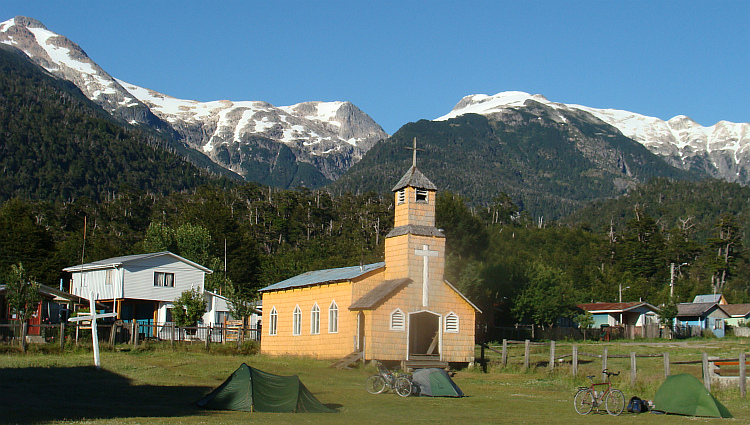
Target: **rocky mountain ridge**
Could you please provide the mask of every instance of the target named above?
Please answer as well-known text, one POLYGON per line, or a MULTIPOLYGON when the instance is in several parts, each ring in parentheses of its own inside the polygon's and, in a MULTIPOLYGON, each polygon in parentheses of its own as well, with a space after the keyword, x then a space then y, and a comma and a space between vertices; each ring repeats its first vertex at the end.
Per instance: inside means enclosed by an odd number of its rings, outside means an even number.
POLYGON ((469 113, 491 116, 512 108, 522 108, 534 101, 561 111, 579 110, 589 113, 604 122, 616 128, 624 135, 640 143, 675 167, 686 170, 694 171, 731 182, 736 182, 746 185, 750 184, 750 124, 721 121, 710 127, 704 127, 685 116, 677 116, 667 121, 631 112, 613 109, 599 109, 578 105, 552 102, 538 94, 534 95, 517 91, 499 93, 493 96, 480 94, 467 96, 460 100, 450 113, 436 119, 438 122, 469 113))
POLYGON ((0 42, 10 45, 24 52, 36 63, 54 75, 72 82, 89 98, 114 115, 133 125, 144 125, 176 138, 187 146, 205 153, 216 163, 249 179, 275 185, 296 184, 316 186, 337 178, 359 159, 374 143, 388 136, 377 123, 350 102, 307 102, 284 107, 276 107, 268 103, 256 101, 234 102, 226 100, 206 102, 179 99, 115 79, 100 67, 74 42, 49 30, 39 21, 24 16, 0 23, 0 42), (285 166, 293 164, 295 169, 285 173, 288 178, 266 179, 277 170, 279 156, 286 157, 285 166), (296 175, 303 168, 303 177, 296 175), (293 161, 288 161, 291 153, 293 161))

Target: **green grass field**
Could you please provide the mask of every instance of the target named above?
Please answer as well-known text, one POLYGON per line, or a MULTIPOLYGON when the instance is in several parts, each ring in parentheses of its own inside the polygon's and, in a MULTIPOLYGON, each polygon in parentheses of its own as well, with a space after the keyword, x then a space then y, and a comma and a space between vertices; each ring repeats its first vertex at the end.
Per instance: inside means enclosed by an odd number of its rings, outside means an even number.
MULTIPOLYGON (((329 361, 301 358, 206 353, 198 349, 173 351, 165 348, 127 351, 106 351, 102 353, 102 370, 93 369, 91 353, 82 350, 60 354, 31 353, 24 355, 13 351, 0 355, 0 423, 59 423, 116 424, 154 423, 185 424, 300 424, 440 423, 467 424, 498 423, 529 424, 600 424, 617 423, 627 424, 716 422, 720 419, 692 418, 668 415, 642 414, 624 414, 618 417, 601 414, 578 415, 573 408, 572 399, 577 386, 586 382, 585 375, 600 373, 600 359, 582 364, 578 378, 570 377, 570 365, 562 364, 551 374, 545 367, 548 354, 539 347, 535 347, 532 362, 538 364, 527 371, 521 369, 523 348, 512 348, 509 367, 503 369, 493 362, 485 374, 478 368, 460 371, 453 378, 468 397, 459 399, 416 397, 403 398, 393 394, 370 395, 364 389, 363 382, 375 369, 371 366, 348 370, 330 369, 329 361), (296 374, 323 404, 340 409, 338 414, 283 414, 213 411, 198 409, 193 403, 226 379, 242 362, 274 374, 285 375, 296 374)), ((580 345, 579 350, 599 354, 606 345, 610 354, 639 353, 658 353, 669 350, 673 359, 694 358, 704 351, 712 355, 736 355, 747 346, 740 340, 711 340, 672 345, 620 344, 600 344, 580 345)), ((639 359, 639 381, 633 388, 630 384, 629 359, 610 359, 610 369, 623 371, 622 375, 613 380, 614 386, 622 389, 627 399, 634 394, 650 400, 663 379, 663 363, 661 358, 639 359)), ((735 415, 734 423, 750 423, 750 409, 735 388, 712 391, 735 415)), ((700 366, 673 367, 672 373, 700 373, 700 366)), ((558 354, 571 351, 570 344, 558 344, 558 354)))

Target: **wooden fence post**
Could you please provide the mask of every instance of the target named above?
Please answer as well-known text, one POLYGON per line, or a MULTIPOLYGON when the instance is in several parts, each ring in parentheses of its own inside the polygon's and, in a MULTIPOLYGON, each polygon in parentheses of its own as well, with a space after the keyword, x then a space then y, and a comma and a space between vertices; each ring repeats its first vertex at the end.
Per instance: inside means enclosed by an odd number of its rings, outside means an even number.
POLYGON ((64 349, 65 345, 65 322, 61 321, 60 326, 60 348, 63 349, 64 349))
POLYGON ((572 350, 572 373, 574 376, 577 375, 578 371, 578 349, 577 345, 573 345, 572 350))
POLYGON ((664 368, 665 379, 669 377, 671 372, 670 371, 670 356, 668 352, 664 352, 663 354, 664 368))
POLYGON ((524 362, 524 369, 528 369, 530 365, 530 340, 526 339, 525 341, 524 362))
POLYGON ((134 348, 137 348, 138 344, 139 336, 139 325, 136 320, 137 319, 133 319, 133 344, 134 348))
POLYGON ((743 399, 746 395, 746 356, 744 352, 741 352, 739 356, 739 384, 740 394, 743 399))
POLYGON ((604 371, 607 370, 608 364, 608 347, 604 347, 602 357, 602 380, 606 380, 606 374, 604 374, 604 371))
POLYGON ((484 373, 488 372, 487 371, 486 365, 485 350, 485 344, 481 342, 480 347, 480 364, 482 368, 484 373))
POLYGON ((507 343, 507 339, 503 339, 502 348, 502 354, 501 359, 503 367, 507 367, 507 360, 508 356, 507 349, 508 351, 507 343))
POLYGON ((211 336, 211 326, 210 324, 206 326, 207 333, 206 331, 206 336, 205 349, 208 350, 209 350, 210 346, 211 336))
POLYGON ((702 354, 702 361, 703 373, 704 385, 706 389, 710 392, 711 388, 711 383, 708 358, 708 354, 704 351, 702 354))
POLYGON ((554 340, 553 339, 550 343, 550 358, 548 367, 550 372, 554 371, 555 361, 555 344, 556 344, 554 340))
POLYGON ((171 348, 174 348, 174 322, 171 322, 170 325, 170 344, 171 348))
POLYGON ((630 355, 631 373, 631 386, 634 386, 636 382, 637 377, 636 366, 636 353, 631 351, 630 355))

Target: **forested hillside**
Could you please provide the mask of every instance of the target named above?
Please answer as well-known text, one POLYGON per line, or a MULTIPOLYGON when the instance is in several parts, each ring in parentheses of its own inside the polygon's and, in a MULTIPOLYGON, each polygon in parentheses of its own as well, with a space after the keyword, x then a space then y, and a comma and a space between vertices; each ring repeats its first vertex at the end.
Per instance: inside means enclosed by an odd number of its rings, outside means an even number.
MULTIPOLYGON (((640 190, 662 193, 660 208, 650 213, 642 205, 630 203, 628 210, 598 208, 586 216, 595 221, 618 215, 619 224, 611 228, 581 224, 540 223, 517 213, 517 208, 506 199, 486 208, 472 209, 458 196, 442 192, 438 205, 438 225, 446 231, 448 253, 447 279, 456 284, 488 314, 483 319, 509 323, 520 321, 552 326, 560 316, 575 317, 573 306, 578 303, 597 301, 610 302, 642 300, 657 305, 670 302, 670 265, 674 263, 674 302, 690 302, 697 294, 724 293, 731 303, 750 302, 750 266, 745 239, 747 187, 719 182, 694 183, 657 181, 640 190), (695 191, 703 191, 706 197, 734 197, 707 207, 705 199, 697 195, 695 204, 676 201, 689 199, 695 191), (679 219, 668 225, 670 215, 679 219)), ((626 202, 627 197, 610 203, 626 202)))
POLYGON ((209 182, 208 173, 185 161, 169 141, 158 136, 125 127, 125 123, 118 123, 108 114, 84 97, 73 84, 47 75, 23 56, 4 45, 0 50, 0 174, 0 200, 17 196, 33 199, 46 199, 71 200, 78 196, 89 196, 94 200, 127 186, 150 192, 167 193, 196 187, 209 182))
POLYGON ((375 146, 340 179, 330 186, 335 193, 350 191, 375 191, 385 194, 391 187, 393 178, 409 166, 411 154, 407 149, 416 137, 420 150, 418 157, 419 168, 434 181, 439 188, 459 193, 475 205, 490 205, 496 197, 506 194, 523 210, 537 218, 556 219, 567 216, 592 200, 619 196, 629 189, 654 177, 696 180, 696 175, 674 168, 636 142, 623 136, 619 131, 588 114, 578 111, 556 111, 542 104, 532 103, 522 108, 510 109, 491 117, 469 114, 444 121, 422 121, 407 124, 391 137, 375 146))

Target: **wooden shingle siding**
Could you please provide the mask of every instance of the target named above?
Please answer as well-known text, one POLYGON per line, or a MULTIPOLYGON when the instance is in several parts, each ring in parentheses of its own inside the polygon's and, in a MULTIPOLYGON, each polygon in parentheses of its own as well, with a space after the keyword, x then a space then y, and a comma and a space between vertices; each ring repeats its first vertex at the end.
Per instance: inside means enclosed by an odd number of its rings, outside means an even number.
POLYGON ((269 311, 275 307, 277 314, 277 335, 269 335, 269 330, 264 328, 262 337, 261 352, 265 354, 277 355, 290 354, 315 356, 323 358, 340 358, 354 351, 354 341, 352 337, 357 331, 357 313, 339 307, 338 319, 338 332, 329 334, 329 319, 328 308, 334 299, 338 306, 347 306, 351 304, 351 282, 345 282, 263 293, 263 307, 269 311), (320 316, 320 333, 310 334, 310 312, 316 301, 319 306, 323 305, 320 316), (302 312, 301 335, 292 335, 292 312, 298 304, 302 312))

